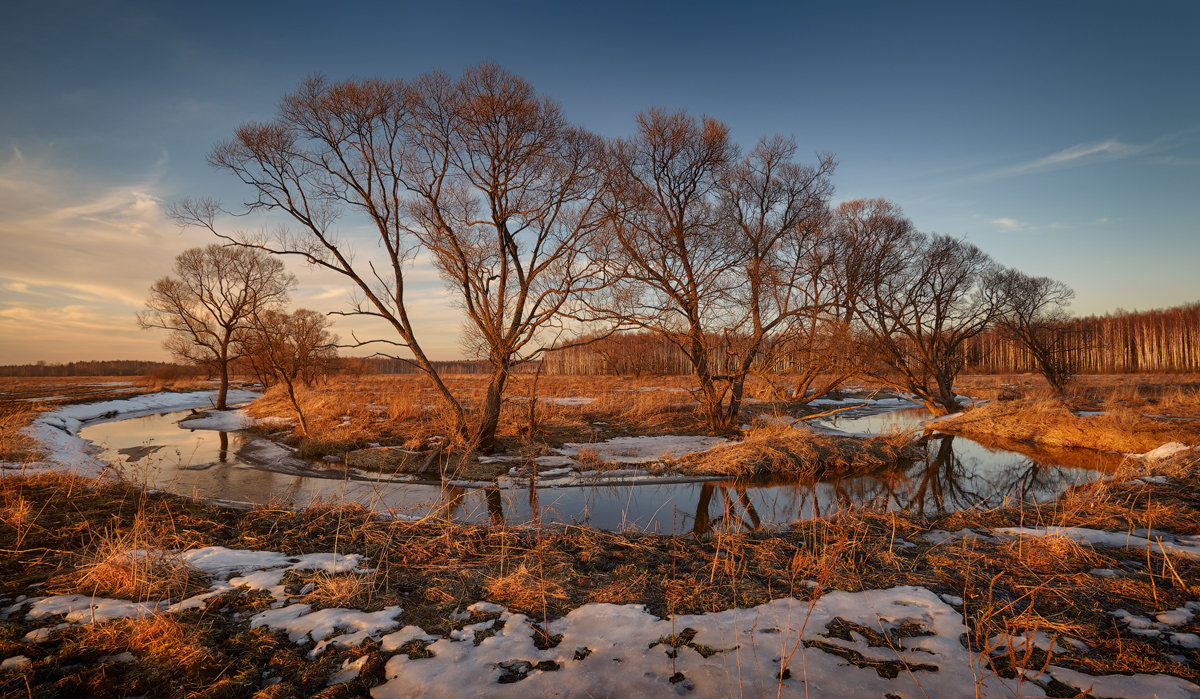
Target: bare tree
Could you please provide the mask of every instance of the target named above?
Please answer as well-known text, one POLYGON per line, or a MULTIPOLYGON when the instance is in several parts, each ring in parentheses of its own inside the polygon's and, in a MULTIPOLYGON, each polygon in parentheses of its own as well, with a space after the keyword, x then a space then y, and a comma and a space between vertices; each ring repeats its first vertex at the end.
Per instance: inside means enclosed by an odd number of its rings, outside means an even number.
POLYGON ((706 117, 699 121, 683 112, 669 114, 654 109, 637 115, 637 135, 612 143, 610 150, 611 173, 606 204, 619 252, 613 268, 616 281, 607 309, 622 321, 659 334, 680 348, 693 367, 699 386, 699 397, 711 429, 722 429, 726 423, 721 409, 725 388, 720 386, 711 356, 713 344, 708 329, 724 325, 731 276, 727 274, 730 229, 722 226, 715 198, 723 171, 737 155, 724 124, 706 117))
POLYGON ((296 393, 297 385, 309 385, 328 371, 337 358, 337 336, 329 332, 330 320, 323 314, 305 309, 299 309, 289 314, 275 310, 268 310, 253 317, 250 326, 240 331, 236 338, 240 350, 265 384, 279 383, 285 387, 304 434, 308 434, 307 422, 296 393))
POLYGON ((561 317, 576 296, 603 287, 603 246, 598 239, 602 219, 596 196, 602 171, 602 144, 599 138, 566 123, 557 104, 536 94, 527 82, 490 64, 468 69, 456 83, 440 74, 427 75, 413 85, 413 129, 410 135, 408 187, 413 191, 411 232, 433 254, 435 263, 468 317, 467 346, 471 354, 489 362, 491 370, 476 438, 484 452, 493 448, 504 390, 513 366, 536 356, 549 344, 543 336, 561 329, 561 317))
POLYGON ((849 281, 861 296, 856 303, 858 326, 867 338, 876 364, 873 375, 913 394, 938 416, 960 409, 952 384, 964 364, 963 343, 987 329, 1000 313, 990 281, 994 276, 992 259, 972 244, 947 236, 922 234, 914 231, 895 206, 878 200, 864 204, 864 210, 871 212, 852 234, 846 263, 849 281))
POLYGON ((1061 394, 1065 391, 1076 373, 1075 354, 1067 340, 1071 332, 1069 325, 1070 316, 1066 308, 1074 297, 1074 291, 1063 283, 1046 277, 1034 277, 1014 269, 1005 269, 997 272, 993 280, 1000 309, 998 324, 1004 333, 1017 341, 1031 354, 1039 369, 1054 391, 1061 394))
POLYGON ((823 155, 815 166, 794 163, 795 143, 779 137, 762 140, 747 157, 739 159, 724 124, 706 117, 698 120, 682 112, 649 111, 638 115, 636 136, 611 144, 607 204, 617 249, 614 292, 609 310, 623 322, 661 335, 679 348, 690 362, 698 382, 698 396, 711 430, 727 430, 737 424, 746 377, 772 337, 793 316, 815 303, 806 288, 814 271, 816 228, 810 224, 824 208, 831 189, 827 178, 834 165, 832 157, 823 155))
POLYGON ((216 408, 226 410, 230 362, 238 357, 234 337, 240 331, 248 328, 255 316, 286 301, 288 289, 295 285, 295 278, 284 270, 282 262, 254 250, 216 245, 186 250, 176 258, 174 266, 175 276, 162 277, 151 286, 145 309, 136 316, 141 329, 164 329, 171 332, 163 345, 178 359, 210 367, 221 378, 216 408))
POLYGON ((203 226, 226 240, 279 254, 295 255, 345 276, 363 298, 347 314, 383 318, 395 331, 398 339, 377 338, 357 344, 384 343, 411 352, 411 362, 429 378, 454 417, 457 435, 489 451, 493 446, 501 400, 510 368, 542 351, 541 333, 552 331, 575 294, 595 283, 600 264, 588 253, 603 249, 586 241, 596 230, 592 193, 598 176, 599 140, 567 124, 558 105, 537 95, 526 81, 489 64, 469 68, 457 82, 441 73, 429 73, 412 82, 372 80, 332 83, 313 77, 284 99, 278 116, 271 123, 242 125, 233 140, 215 147, 209 162, 238 176, 255 194, 242 212, 281 212, 293 227, 270 236, 224 232, 215 223, 221 209, 214 201, 184 202, 176 211, 182 222, 203 226), (492 364, 492 375, 482 412, 474 427, 468 426, 463 404, 451 393, 417 339, 406 297, 406 269, 420 250, 428 251, 467 314, 471 345, 492 364), (377 237, 381 258, 356 258, 338 226, 344 217, 366 222, 377 237))
MULTIPOLYGON (((833 190, 829 177, 835 165, 832 155, 820 156, 817 165, 807 166, 794 162, 796 147, 793 140, 777 137, 760 140, 751 153, 725 172, 720 181, 722 224, 730 228, 729 270, 735 278, 730 299, 734 307, 742 310, 744 317, 736 326, 723 328, 730 393, 723 420, 725 426, 737 425, 746 381, 757 360, 770 358, 782 334, 805 325, 805 319, 825 317, 831 304, 829 274, 834 261, 823 225, 828 200, 833 190)), ((792 345, 800 344, 803 334, 792 334, 792 345)))

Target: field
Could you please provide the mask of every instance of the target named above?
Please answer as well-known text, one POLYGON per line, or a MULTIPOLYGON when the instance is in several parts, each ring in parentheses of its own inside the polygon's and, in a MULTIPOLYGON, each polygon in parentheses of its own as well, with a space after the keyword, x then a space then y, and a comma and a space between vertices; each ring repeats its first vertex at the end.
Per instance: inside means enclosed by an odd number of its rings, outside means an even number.
MULTIPOLYGON (((910 512, 856 510, 750 533, 730 522, 689 537, 562 527, 460 524, 431 517, 418 521, 393 520, 352 504, 329 501, 298 510, 269 505, 239 510, 157 492, 129 480, 93 481, 42 471, 0 477, 0 695, 322 696, 587 693, 802 694, 807 689, 907 696, 981 693, 990 696, 1193 696, 1200 673, 1200 451, 1186 450, 1156 461, 1128 460, 1109 478, 1069 489, 1051 501, 922 517, 910 512)), ((1144 453, 1170 440, 1196 445, 1200 408, 1195 377, 1086 377, 1067 401, 1053 399, 1030 377, 964 377, 959 392, 989 401, 937 427, 974 437, 1144 453)), ((684 379, 541 378, 532 402, 532 377, 521 377, 501 423, 503 451, 535 458, 569 443, 598 443, 614 437, 702 435, 684 379)), ((303 395, 310 435, 279 423, 256 429, 313 456, 363 454, 389 445, 427 451, 448 433, 434 398, 413 378, 340 377, 303 395)), ((753 464, 814 464, 853 472, 920 438, 897 434, 854 452, 825 435, 797 437, 777 419, 802 413, 758 385, 738 444, 677 459, 672 466, 727 477, 761 470, 753 464)), ((160 388, 90 381, 5 384, 3 461, 36 461, 38 448, 17 432, 40 408, 160 388)), ((248 411, 259 417, 287 418, 290 405, 270 391, 248 411)), ((488 476, 477 460, 454 462, 455 475, 488 476)), ((479 390, 475 378, 460 377, 459 390, 479 390)), ((375 464, 378 469, 417 468, 403 462, 375 464)), ((881 395, 865 385, 854 396, 881 395)))

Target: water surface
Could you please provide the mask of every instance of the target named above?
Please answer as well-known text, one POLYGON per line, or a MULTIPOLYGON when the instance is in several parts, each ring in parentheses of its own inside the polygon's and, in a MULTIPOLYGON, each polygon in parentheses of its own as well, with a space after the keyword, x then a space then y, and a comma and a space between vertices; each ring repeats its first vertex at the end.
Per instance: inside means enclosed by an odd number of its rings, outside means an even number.
MULTIPOLYGON (((154 488, 200 498, 284 506, 304 506, 317 500, 354 502, 381 511, 416 517, 433 514, 461 521, 584 525, 609 530, 632 529, 662 533, 705 533, 716 527, 755 529, 785 526, 797 520, 828 516, 845 509, 868 506, 931 515, 977 507, 985 508, 1051 498, 1071 485, 1096 479, 1118 466, 1121 457, 1087 450, 991 449, 962 437, 933 435, 926 443, 924 459, 853 477, 694 481, 501 489, 448 487, 430 483, 396 482, 358 476, 329 465, 316 464, 284 472, 243 460, 237 453, 243 443, 241 433, 185 429, 176 423, 189 414, 181 411, 85 426, 79 435, 103 447, 102 457, 115 465, 127 478, 154 488)), ((929 416, 922 408, 840 414, 826 423, 845 432, 874 433, 911 428, 929 416)))

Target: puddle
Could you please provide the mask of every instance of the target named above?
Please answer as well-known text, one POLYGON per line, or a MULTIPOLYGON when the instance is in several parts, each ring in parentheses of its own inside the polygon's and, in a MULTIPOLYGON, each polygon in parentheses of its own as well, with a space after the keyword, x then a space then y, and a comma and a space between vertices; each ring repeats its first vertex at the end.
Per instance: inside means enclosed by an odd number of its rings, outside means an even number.
MULTIPOLYGON (((79 435, 103 448, 102 458, 118 467, 129 479, 149 487, 195 497, 280 506, 307 505, 315 500, 347 501, 409 517, 433 514, 467 522, 550 523, 580 524, 607 530, 633 529, 667 534, 704 533, 715 527, 754 529, 788 526, 794 521, 831 515, 843 509, 867 506, 903 510, 923 515, 1051 498, 1068 486, 1100 478, 1117 467, 1122 457, 1086 450, 989 448, 962 437, 934 435, 927 442, 925 460, 856 477, 818 479, 776 478, 746 481, 725 480, 503 489, 443 487, 439 485, 368 479, 290 459, 286 473, 243 460, 237 453, 244 445, 240 433, 184 429, 176 423, 190 414, 185 411, 84 426, 79 435)), ((929 415, 922 408, 847 412, 825 420, 826 425, 846 432, 875 433, 915 427, 929 415)))

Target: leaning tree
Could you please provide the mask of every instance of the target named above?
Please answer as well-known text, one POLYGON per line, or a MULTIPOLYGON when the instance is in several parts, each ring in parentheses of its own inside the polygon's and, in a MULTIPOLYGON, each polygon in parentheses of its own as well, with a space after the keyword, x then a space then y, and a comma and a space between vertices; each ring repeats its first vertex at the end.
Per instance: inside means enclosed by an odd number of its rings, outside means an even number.
POLYGON ((296 282, 295 277, 286 272, 282 261, 255 250, 233 246, 210 245, 186 250, 177 257, 174 264, 174 275, 161 278, 151 286, 144 310, 136 316, 141 329, 162 329, 170 332, 163 345, 178 359, 208 367, 221 377, 216 408, 226 410, 230 363, 239 356, 235 338, 239 332, 249 329, 255 316, 285 303, 288 291, 296 282))

